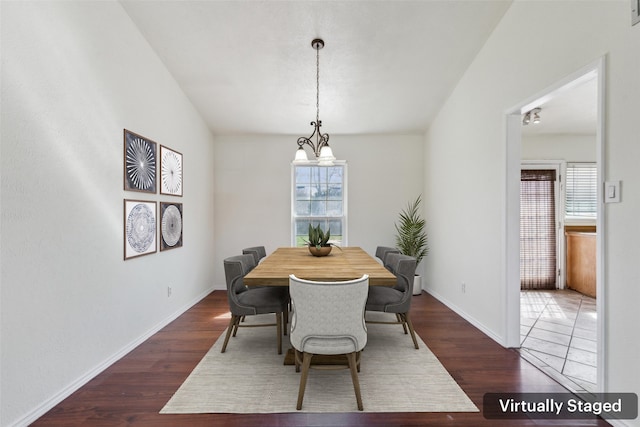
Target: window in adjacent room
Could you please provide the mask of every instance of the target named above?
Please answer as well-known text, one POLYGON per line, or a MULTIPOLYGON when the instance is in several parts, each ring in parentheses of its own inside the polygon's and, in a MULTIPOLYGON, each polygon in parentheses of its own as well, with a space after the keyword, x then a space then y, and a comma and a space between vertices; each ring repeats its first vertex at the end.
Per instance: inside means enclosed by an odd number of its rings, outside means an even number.
POLYGON ((597 214, 597 167, 596 163, 567 163, 566 174, 566 183, 565 192, 566 196, 565 203, 565 216, 568 221, 575 220, 595 219, 597 214))
POLYGON ((347 190, 346 179, 347 171, 346 162, 335 161, 333 166, 303 165, 292 165, 292 246, 304 246, 308 235, 309 223, 316 227, 319 223, 324 231, 330 230, 331 237, 330 241, 340 246, 346 245, 346 212, 347 200, 346 196, 347 190))

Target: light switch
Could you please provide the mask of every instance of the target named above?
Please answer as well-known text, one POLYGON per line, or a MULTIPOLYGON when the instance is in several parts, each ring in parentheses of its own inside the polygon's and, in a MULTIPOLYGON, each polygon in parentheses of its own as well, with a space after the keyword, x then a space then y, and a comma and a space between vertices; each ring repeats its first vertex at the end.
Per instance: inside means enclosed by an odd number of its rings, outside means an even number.
POLYGON ((620 195, 621 181, 605 181, 605 187, 604 198, 605 203, 620 203, 620 195))

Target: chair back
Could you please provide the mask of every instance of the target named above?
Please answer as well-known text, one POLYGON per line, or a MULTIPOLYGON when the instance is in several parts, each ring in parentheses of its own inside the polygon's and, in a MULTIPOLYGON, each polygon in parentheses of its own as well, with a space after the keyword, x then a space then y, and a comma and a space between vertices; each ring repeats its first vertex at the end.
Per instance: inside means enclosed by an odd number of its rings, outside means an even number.
POLYGON ((255 267, 255 263, 253 255, 246 254, 234 256, 224 259, 224 266, 229 304, 232 313, 236 313, 236 310, 239 306, 237 295, 248 290, 243 281, 244 276, 255 267))
POLYGON ((266 257, 266 250, 264 246, 256 246, 254 247, 244 248, 242 252, 244 254, 249 254, 253 255, 255 262, 256 266, 259 263, 262 258, 266 257))
POLYGON ((340 282, 321 282, 305 280, 290 275, 290 293, 293 309, 291 324, 290 340, 293 347, 302 352, 317 354, 341 354, 361 351, 367 343, 367 330, 364 318, 365 306, 368 294, 369 278, 367 274, 358 279, 340 282))
POLYGON ((416 268, 416 259, 413 257, 396 253, 391 253, 387 255, 386 260, 389 264, 397 278, 397 283, 393 288, 403 292, 403 297, 399 302, 394 304, 394 308, 401 310, 406 308, 405 312, 409 310, 413 288, 416 268))
POLYGON ((376 252, 375 256, 381 260, 384 266, 388 269, 389 269, 389 265, 386 261, 386 256, 391 253, 400 253, 400 251, 394 247, 378 246, 376 250, 376 252))

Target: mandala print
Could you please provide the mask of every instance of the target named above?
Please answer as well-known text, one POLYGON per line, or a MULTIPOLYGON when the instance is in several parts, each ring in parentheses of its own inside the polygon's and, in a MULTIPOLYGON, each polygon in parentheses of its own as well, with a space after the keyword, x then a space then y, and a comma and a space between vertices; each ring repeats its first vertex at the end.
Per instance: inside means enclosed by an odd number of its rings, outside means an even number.
POLYGON ((168 246, 172 247, 176 245, 181 238, 182 230, 182 223, 181 214, 178 208, 174 205, 169 205, 165 210, 162 216, 162 221, 161 230, 163 239, 168 246))
POLYGON ((182 170, 181 159, 176 153, 169 151, 163 154, 161 169, 163 190, 164 188, 168 194, 181 194, 182 174, 182 170))
POLYGON ((156 172, 155 167, 155 154, 153 149, 149 143, 145 140, 140 138, 134 138, 127 147, 126 160, 126 172, 129 180, 135 188, 142 190, 150 189, 154 185, 156 172))
POLYGON ((156 227, 154 215, 151 209, 147 206, 143 204, 136 204, 128 215, 126 227, 128 244, 137 252, 142 253, 146 251, 154 241, 156 227))

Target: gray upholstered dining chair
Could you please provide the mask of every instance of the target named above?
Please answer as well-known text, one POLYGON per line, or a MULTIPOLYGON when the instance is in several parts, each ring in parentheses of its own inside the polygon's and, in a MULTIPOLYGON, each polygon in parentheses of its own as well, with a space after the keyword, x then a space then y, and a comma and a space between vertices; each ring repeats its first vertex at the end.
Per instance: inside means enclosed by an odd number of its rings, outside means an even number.
MULTIPOLYGON (((243 254, 249 254, 253 256, 254 260, 254 264, 249 271, 256 267, 262 259, 266 257, 266 250, 264 246, 256 246, 252 247, 244 248, 242 251, 243 254)), ((288 323, 288 316, 289 310, 287 309, 284 313, 284 335, 287 335, 287 330, 286 326, 288 323)), ((245 316, 242 316, 241 322, 245 322, 245 316)), ((257 285, 253 287, 255 288, 264 287, 261 285, 257 285)))
MULTIPOLYGON (((297 409, 301 410, 309 370, 313 355, 346 355, 356 396, 358 410, 363 410, 358 375, 360 368, 360 353, 367 343, 367 329, 364 319, 364 311, 369 285, 369 276, 364 274, 360 279, 338 282, 322 282, 303 280, 290 274, 290 292, 293 308, 293 312, 291 320, 290 341, 295 351, 295 363, 297 372, 302 368, 297 404, 297 409)), ((339 365, 320 365, 313 368, 327 369, 346 368, 339 365)))
POLYGON ((254 264, 253 255, 245 254, 224 259, 224 265, 227 287, 227 293, 231 316, 221 353, 225 352, 231 335, 235 337, 239 327, 270 326, 276 326, 277 332, 278 355, 282 353, 282 314, 287 310, 288 294, 286 287, 270 287, 248 288, 243 284, 243 278, 251 269, 254 264), (245 316, 262 314, 275 313, 277 323, 241 325, 240 320, 245 316))
POLYGON ((386 261, 386 256, 391 253, 401 253, 398 249, 394 247, 378 246, 376 250, 375 256, 381 260, 383 264, 384 267, 393 272, 390 268, 391 267, 386 261))
POLYGON ((264 246, 254 246, 256 247, 252 247, 244 248, 242 251, 243 254, 250 254, 254 256, 256 266, 259 263, 261 259, 266 257, 266 250, 264 246))
POLYGON ((396 321, 366 321, 370 323, 395 324, 402 324, 405 333, 410 332, 415 348, 419 348, 409 313, 411 304, 412 290, 416 267, 416 259, 412 257, 400 254, 391 253, 386 256, 386 260, 390 265, 391 271, 397 276, 397 283, 394 287, 376 286, 370 286, 366 306, 366 311, 376 311, 396 314, 396 321))

